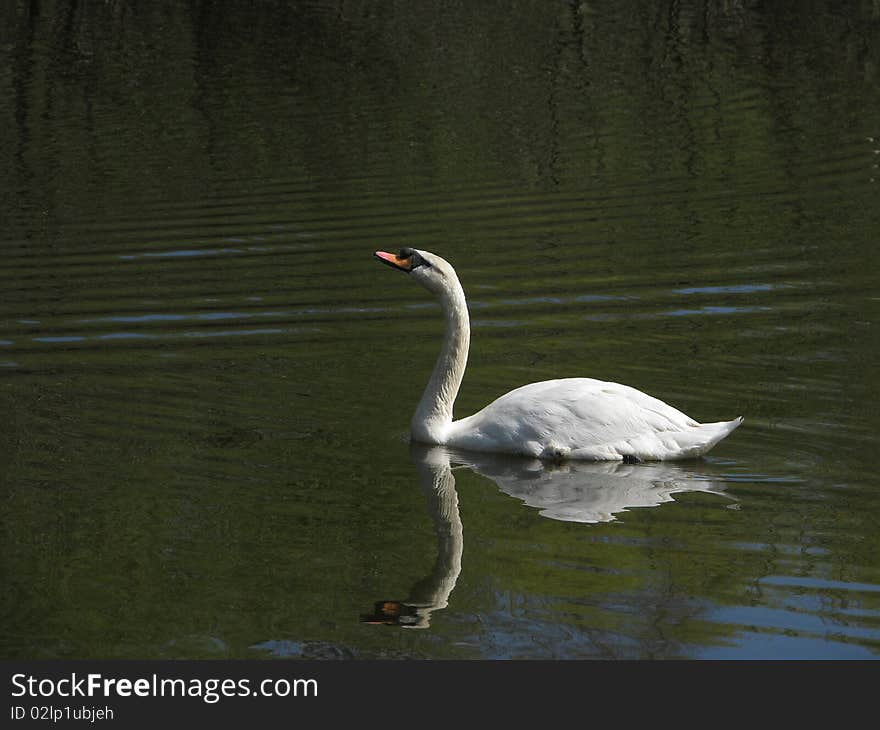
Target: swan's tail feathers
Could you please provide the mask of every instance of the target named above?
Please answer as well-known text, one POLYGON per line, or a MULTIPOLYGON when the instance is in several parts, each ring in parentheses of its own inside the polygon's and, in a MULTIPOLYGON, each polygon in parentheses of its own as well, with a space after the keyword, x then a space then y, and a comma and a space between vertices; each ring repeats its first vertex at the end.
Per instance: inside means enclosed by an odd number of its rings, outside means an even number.
POLYGON ((681 450, 678 458, 694 458, 703 455, 742 424, 744 418, 740 416, 731 421, 701 424, 694 429, 676 434, 676 439, 681 450))

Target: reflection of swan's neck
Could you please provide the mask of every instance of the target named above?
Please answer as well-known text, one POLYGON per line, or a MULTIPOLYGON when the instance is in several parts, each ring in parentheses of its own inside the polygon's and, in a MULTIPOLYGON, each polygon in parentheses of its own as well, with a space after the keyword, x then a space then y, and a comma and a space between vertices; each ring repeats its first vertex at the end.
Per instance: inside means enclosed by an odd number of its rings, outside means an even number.
POLYGON ((466 300, 462 287, 456 278, 449 288, 443 291, 440 297, 445 319, 445 332, 441 351, 411 423, 412 436, 417 440, 426 443, 443 444, 449 427, 452 421, 453 405, 463 378, 469 349, 470 329, 466 300))
POLYGON ((437 557, 431 570, 424 578, 415 582, 406 601, 376 601, 374 613, 362 615, 361 621, 421 629, 429 628, 432 612, 445 608, 461 571, 463 548, 463 533, 454 478, 448 455, 442 448, 429 448, 413 444, 414 461, 419 474, 420 485, 427 498, 429 514, 433 522, 438 544, 437 557))
POLYGON ((438 540, 438 554, 432 570, 425 578, 414 585, 405 604, 416 607, 420 617, 419 626, 424 628, 428 625, 431 612, 446 607, 461 570, 463 547, 463 529, 459 511, 455 480, 447 458, 444 453, 442 462, 420 464, 423 485, 428 497, 429 508, 438 540))

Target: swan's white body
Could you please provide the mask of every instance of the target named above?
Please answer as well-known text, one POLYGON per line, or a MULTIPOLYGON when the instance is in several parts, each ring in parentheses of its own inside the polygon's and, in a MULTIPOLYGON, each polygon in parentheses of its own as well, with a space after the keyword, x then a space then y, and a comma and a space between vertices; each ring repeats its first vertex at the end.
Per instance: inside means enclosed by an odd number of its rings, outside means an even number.
POLYGON ((700 424, 670 405, 628 386, 587 378, 572 378, 532 383, 505 394, 475 414, 453 422, 452 411, 466 365, 470 339, 469 320, 464 293, 453 267, 443 259, 429 252, 403 249, 399 256, 376 251, 377 258, 408 273, 439 297, 447 323, 441 352, 410 426, 414 440, 479 452, 517 454, 548 460, 628 460, 651 461, 700 457, 742 423, 742 417, 726 422, 700 424))
POLYGON ((474 415, 451 423, 444 444, 468 450, 493 453, 515 453, 544 459, 621 460, 628 458, 643 461, 679 459, 700 456, 737 427, 741 421, 700 424, 666 403, 628 386, 587 378, 570 378, 534 383, 518 388, 499 398, 474 415))

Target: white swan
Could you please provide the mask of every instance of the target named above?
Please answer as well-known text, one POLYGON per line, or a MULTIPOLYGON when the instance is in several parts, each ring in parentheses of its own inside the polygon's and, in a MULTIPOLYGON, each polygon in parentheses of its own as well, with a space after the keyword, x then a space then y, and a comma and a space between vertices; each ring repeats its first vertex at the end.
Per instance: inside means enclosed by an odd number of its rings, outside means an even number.
POLYGON ((453 422, 453 406, 465 371, 471 330, 464 291, 452 266, 437 254, 405 247, 397 255, 379 250, 374 256, 387 265, 407 273, 440 299, 446 322, 442 350, 411 422, 411 437, 416 441, 480 452, 518 454, 556 462, 564 459, 632 461, 674 460, 701 456, 741 424, 742 417, 726 422, 701 424, 666 403, 628 386, 587 378, 570 378, 531 383, 507 393, 473 415, 453 422))

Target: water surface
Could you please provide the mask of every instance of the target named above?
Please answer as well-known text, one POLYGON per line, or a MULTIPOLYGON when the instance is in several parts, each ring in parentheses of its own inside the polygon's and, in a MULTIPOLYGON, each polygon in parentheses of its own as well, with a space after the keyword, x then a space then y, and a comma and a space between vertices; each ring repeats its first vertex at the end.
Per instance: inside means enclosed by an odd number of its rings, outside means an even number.
POLYGON ((880 235, 880 12, 874 2, 824 3, 789 9, 743 3, 451 3, 423 7, 361 2, 85 4, 60 2, 7 3, 0 12, 0 358, 2 544, 1 653, 6 658, 308 657, 529 658, 877 658, 880 647, 880 489, 877 478, 878 239, 880 235), (700 462, 656 465, 571 465, 542 470, 521 462, 410 448, 406 427, 440 346, 440 308, 414 283, 372 261, 372 251, 407 245, 435 251, 454 263, 468 295, 473 327, 471 357, 455 413, 464 416, 525 381, 585 375, 631 384, 707 422, 745 415, 746 423, 700 462))

